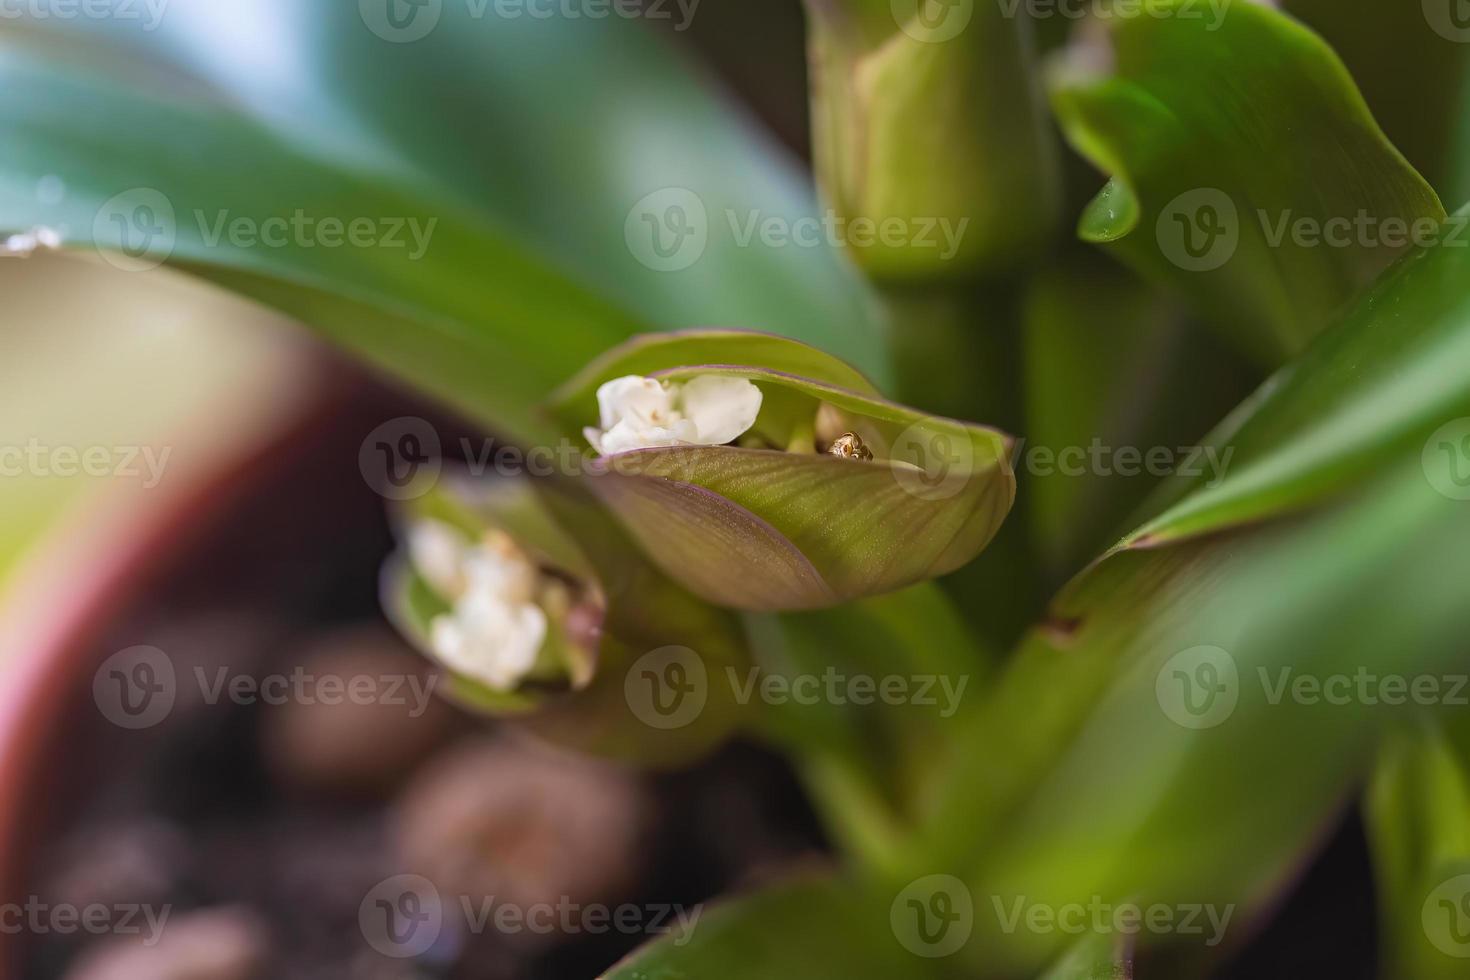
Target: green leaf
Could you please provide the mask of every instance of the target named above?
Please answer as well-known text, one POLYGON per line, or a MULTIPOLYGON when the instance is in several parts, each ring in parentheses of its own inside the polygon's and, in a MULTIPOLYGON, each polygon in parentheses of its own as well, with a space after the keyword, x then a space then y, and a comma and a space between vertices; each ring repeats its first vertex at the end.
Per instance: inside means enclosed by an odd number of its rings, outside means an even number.
POLYGON ((733 330, 692 330, 636 337, 600 355, 550 395, 549 404, 570 432, 585 423, 588 404, 595 405, 596 389, 603 383, 626 375, 650 375, 677 364, 751 364, 868 394, 878 394, 871 381, 845 362, 825 352, 793 340, 753 331, 733 330))
POLYGON ((1116 937, 1093 934, 1080 942, 1054 966, 1043 974, 1038 980, 1132 980, 1133 970, 1131 959, 1130 943, 1122 942, 1116 937))
POLYGON ((61 71, 29 54, 7 51, 0 65, 0 83, 11 96, 0 108, 0 227, 50 226, 61 231, 69 247, 148 248, 140 260, 112 259, 127 269, 168 261, 291 313, 322 322, 329 333, 476 417, 524 433, 533 427, 524 407, 544 395, 575 359, 590 357, 631 330, 634 321, 562 278, 486 224, 430 197, 313 158, 219 102, 136 93, 103 76, 61 71), (433 230, 422 258, 414 259, 409 247, 317 247, 288 229, 298 210, 310 220, 393 219, 433 230), (252 230, 286 229, 285 247, 231 243, 230 224, 239 221, 252 230), (60 202, 38 198, 35 190, 45 175, 61 179, 66 194, 60 202), (485 288, 486 269, 505 281, 507 289, 485 288), (187 155, 174 147, 187 140, 187 155), (518 370, 500 370, 510 360, 518 370))
MULTIPOLYGON (((1203 441, 1229 466, 1223 481, 1206 474, 1172 479, 1148 505, 1153 517, 1125 539, 1121 547, 1155 545, 1294 512, 1359 483, 1380 471, 1385 457, 1422 449, 1427 474, 1449 487, 1456 483, 1454 421, 1470 414, 1470 380, 1462 366, 1470 362, 1470 250, 1470 232, 1463 241, 1445 243, 1409 256, 1374 286, 1352 312, 1323 335, 1298 361, 1282 370, 1203 441)), ((1470 211, 1461 211, 1455 222, 1470 221, 1470 211)))
POLYGON ((901 948, 890 928, 886 908, 879 908, 865 890, 846 880, 811 876, 728 901, 706 910, 689 933, 677 933, 650 944, 604 974, 603 980, 764 980, 775 977, 842 977, 848 980, 890 980, 901 977, 916 979, 950 977, 941 959, 922 959, 901 948))
MULTIPOLYGON (((1096 894, 1137 900, 1238 906, 1241 919, 1265 907, 1305 856, 1356 781, 1366 774, 1379 733, 1404 713, 1390 704, 1358 698, 1346 704, 1294 700, 1281 679, 1370 676, 1435 677, 1464 671, 1463 637, 1470 624, 1461 586, 1470 569, 1470 525, 1464 517, 1464 463, 1424 436, 1470 411, 1470 390, 1458 366, 1470 362, 1470 311, 1464 250, 1445 244, 1407 258, 1364 298, 1362 305, 1236 411, 1209 442, 1239 449, 1226 480, 1215 488, 1182 478, 1168 492, 1175 506, 1069 584, 1001 677, 968 738, 976 762, 957 773, 951 796, 913 865, 972 866, 972 880, 1054 906, 1096 894), (1192 728, 1180 701, 1184 679, 1204 680, 1206 670, 1235 677, 1236 698, 1222 718, 1192 728)), ((987 952, 1032 967, 1058 951, 1037 936, 1020 936, 987 952)))
POLYGON ((1236 3, 1218 20, 1178 15, 1191 0, 1162 0, 1145 16, 1112 20, 1113 54, 1105 58, 1084 46, 1059 65, 1052 78, 1052 101, 1067 137, 1082 154, 1113 177, 1081 219, 1081 237, 1104 245, 1148 277, 1185 293, 1245 349, 1271 365, 1300 350, 1330 317, 1407 245, 1418 221, 1420 236, 1434 236, 1445 213, 1432 190, 1382 134, 1341 62, 1320 38, 1278 11, 1250 3, 1236 3), (1110 71, 1094 68, 1100 61, 1114 63, 1110 71))
POLYGON ((1433 718, 1423 717, 1385 740, 1368 792, 1365 808, 1376 867, 1389 975, 1438 980, 1464 976, 1464 958, 1470 955, 1470 942, 1463 939, 1470 908, 1464 901, 1470 896, 1470 771, 1433 718))
MULTIPOLYGON (((1002 975, 991 966, 980 970, 967 967, 959 954, 930 943, 914 931, 911 906, 918 908, 940 888, 954 891, 963 887, 951 879, 941 885, 932 875, 899 887, 811 872, 722 902, 702 912, 694 927, 652 942, 604 974, 602 980, 739 980, 776 977, 822 977, 883 980, 954 980, 1002 975)), ((1040 980, 1132 980, 1128 944, 1115 937, 1091 935, 1078 942, 1047 970, 1035 975, 1040 980)), ((982 918, 991 911, 977 906, 948 925, 960 949, 971 936, 987 927, 982 918)))
POLYGON ((738 683, 780 684, 789 695, 776 698, 764 713, 761 730, 793 760, 825 822, 847 851, 861 856, 866 867, 884 867, 901 851, 900 838, 924 821, 960 747, 954 736, 983 697, 983 688, 995 665, 994 654, 979 644, 942 591, 931 583, 821 611, 748 617, 755 663, 738 683))
MULTIPOLYGON (((887 592, 949 572, 969 562, 992 538, 1014 499, 1014 479, 1005 461, 1007 438, 993 430, 927 415, 865 393, 744 360, 767 352, 774 339, 723 332, 667 339, 643 338, 601 360, 591 375, 563 391, 554 411, 570 431, 598 421, 593 384, 633 366, 671 382, 709 374, 746 378, 761 388, 765 400, 752 432, 780 447, 805 436, 806 451, 731 446, 643 449, 596 459, 587 466, 588 485, 621 520, 646 553, 672 578, 713 603, 752 610, 821 608, 849 599, 887 592), (856 433, 877 457, 870 461, 840 458, 810 449, 823 411, 837 416, 830 439, 845 430, 856 433), (688 364, 690 355, 712 358, 708 364, 688 364)), ((829 378, 845 371, 788 342, 777 344, 779 366, 810 362, 829 378)))
POLYGON ((463 5, 446 4, 435 31, 414 43, 390 43, 372 32, 356 4, 312 6, 264 0, 243 14, 204 0, 176 0, 156 31, 86 19, 21 27, 27 48, 8 47, 0 61, 0 82, 10 96, 0 108, 0 228, 58 227, 70 246, 118 246, 123 230, 112 222, 162 214, 154 190, 174 212, 172 248, 154 241, 174 264, 318 324, 339 342, 477 418, 529 440, 545 433, 524 411, 575 368, 636 330, 703 322, 753 323, 828 344, 851 343, 853 359, 882 374, 878 327, 862 285, 831 250, 742 247, 730 230, 752 213, 795 221, 817 212, 798 170, 720 103, 667 47, 623 19, 595 23, 565 18, 474 18, 463 5), (255 229, 302 209, 311 220, 437 221, 421 260, 387 247, 269 247, 232 243, 229 221, 255 229), (632 238, 642 200, 664 188, 683 188, 698 197, 708 217, 706 253, 688 270, 661 273, 639 263, 632 238), (43 181, 66 192, 60 202, 36 191, 43 181), (612 153, 635 156, 624 166, 606 166, 612 153), (442 110, 447 91, 457 97, 453 111, 442 110), (619 87, 598 81, 616 72, 619 87))
MULTIPOLYGON (((1296 698, 1291 684, 1359 675, 1439 678, 1464 672, 1463 638, 1470 624, 1461 584, 1470 573, 1470 528, 1460 504, 1429 488, 1415 458, 1399 457, 1363 496, 1296 524, 1246 530, 1118 556, 1088 571, 1057 600, 1051 621, 1031 635, 995 687, 967 739, 972 763, 956 771, 947 805, 911 858, 911 867, 963 868, 977 894, 1055 908, 1101 896, 1104 901, 1212 906, 1232 921, 1201 936, 1141 936, 1150 943, 1179 943, 1207 954, 1210 940, 1236 941, 1290 880, 1368 768, 1377 734, 1406 710, 1381 701, 1296 698), (1186 689, 1182 682, 1213 679, 1225 685, 1186 689)), ((1055 935, 1020 932, 972 943, 972 960, 1022 971, 1058 955, 1055 935)))

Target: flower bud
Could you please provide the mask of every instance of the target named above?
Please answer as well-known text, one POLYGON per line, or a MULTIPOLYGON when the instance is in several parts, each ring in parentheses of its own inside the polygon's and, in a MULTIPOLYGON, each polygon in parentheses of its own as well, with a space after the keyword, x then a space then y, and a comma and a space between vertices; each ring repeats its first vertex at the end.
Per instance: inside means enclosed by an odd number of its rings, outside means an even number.
MULTIPOLYGON (((696 438, 667 440, 668 426, 651 427, 648 442, 592 460, 585 481, 655 564, 684 588, 713 603, 748 610, 811 609, 897 589, 953 570, 970 561, 992 538, 1014 499, 1014 479, 1007 465, 1008 438, 994 430, 933 416, 884 400, 854 369, 808 346, 760 334, 713 331, 638 338, 600 358, 555 395, 551 409, 569 432, 585 428, 620 391, 663 389, 659 420, 704 429, 705 417, 740 422, 717 430, 729 443, 714 445, 696 438), (689 390, 720 394, 691 408, 689 390), (687 418, 674 418, 682 391, 687 418)), ((609 442, 593 427, 588 436, 605 451, 609 442)))
POLYGON ((1056 158, 1033 65, 1031 26, 1024 10, 1006 12, 1005 5, 975 0, 808 0, 814 154, 821 186, 853 256, 874 279, 894 283, 950 280, 1004 271, 1046 239, 1057 215, 1056 158))
POLYGON ((694 598, 653 569, 599 505, 571 481, 470 480, 463 474, 449 474, 424 496, 405 503, 398 522, 402 547, 384 569, 383 607, 402 633, 446 670, 446 693, 461 706, 516 720, 547 739, 572 748, 655 765, 680 763, 720 742, 736 723, 737 706, 723 686, 704 692, 701 711, 675 730, 649 724, 626 694, 629 674, 644 653, 676 645, 697 657, 708 673, 743 664, 747 655, 734 617, 694 598))

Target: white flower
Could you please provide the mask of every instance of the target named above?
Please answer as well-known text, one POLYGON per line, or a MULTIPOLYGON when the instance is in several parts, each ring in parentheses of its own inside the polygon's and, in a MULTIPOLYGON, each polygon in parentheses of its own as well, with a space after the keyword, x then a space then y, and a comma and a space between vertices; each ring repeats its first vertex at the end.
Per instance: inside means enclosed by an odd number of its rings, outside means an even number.
POLYGON ((468 543, 460 532, 449 525, 437 520, 419 520, 408 528, 407 541, 410 563, 437 594, 451 600, 463 594, 466 582, 465 564, 468 553, 468 543))
POLYGON ((597 392, 601 429, 586 427, 583 433, 597 452, 607 455, 635 449, 688 445, 722 445, 733 441, 753 427, 763 401, 760 389, 746 379, 703 374, 683 384, 636 376, 619 377, 600 386, 597 392))
POLYGON ((513 689, 534 666, 548 632, 547 614, 535 601, 541 577, 539 569, 505 533, 492 530, 481 543, 471 543, 460 531, 440 521, 422 520, 412 524, 407 534, 410 562, 429 585, 453 606, 450 612, 436 616, 430 624, 430 642, 434 655, 449 669, 503 691, 513 689))
POLYGON ((482 682, 499 691, 512 690, 534 666, 548 631, 547 616, 536 604, 508 602, 491 593, 474 590, 456 603, 452 613, 436 616, 431 625, 431 644, 436 657, 453 672, 482 682))

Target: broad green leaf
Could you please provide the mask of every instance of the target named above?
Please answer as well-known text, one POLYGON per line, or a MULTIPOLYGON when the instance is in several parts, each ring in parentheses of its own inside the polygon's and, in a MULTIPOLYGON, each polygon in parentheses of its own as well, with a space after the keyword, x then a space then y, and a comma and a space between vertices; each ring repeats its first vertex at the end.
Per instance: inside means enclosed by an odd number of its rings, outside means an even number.
POLYGON ((479 219, 464 215, 441 198, 427 198, 351 170, 348 164, 317 161, 216 99, 176 97, 159 89, 138 93, 104 77, 68 70, 9 49, 0 52, 0 82, 9 96, 0 108, 0 227, 45 225, 60 231, 69 247, 107 249, 115 265, 135 270, 166 260, 298 316, 322 322, 329 333, 474 416, 524 434, 534 426, 525 409, 550 390, 566 370, 632 330, 633 320, 562 278, 479 219), (334 248, 316 242, 317 229, 298 237, 289 224, 299 212, 310 222, 372 220, 386 237, 396 221, 403 248, 356 246, 343 237, 334 248), (286 243, 280 247, 231 236, 234 221, 286 243), (407 230, 410 220, 425 234, 420 257, 407 230), (61 191, 60 201, 40 191, 48 176, 61 191))
POLYGON ((1080 942, 1055 965, 1041 976, 1038 980, 1132 980, 1131 943, 1104 935, 1093 935, 1080 942))
POLYGON ((1204 440, 1222 458, 1230 454, 1226 479, 1212 482, 1207 475, 1172 479, 1149 505, 1154 517, 1125 539, 1124 547, 1158 544, 1297 511, 1379 472, 1385 458, 1407 451, 1422 451, 1426 475, 1452 491, 1465 480, 1470 454, 1463 452, 1457 420, 1470 416, 1470 379, 1463 367, 1470 362, 1470 249, 1470 211, 1462 211, 1453 218, 1464 230, 1462 239, 1410 255, 1378 282, 1349 315, 1326 331, 1299 360, 1283 369, 1204 440))
MULTIPOLYGON (((1177 508, 1085 572, 1066 589, 1000 680, 969 739, 977 762, 957 776, 947 815, 934 820, 935 852, 922 848, 915 865, 974 863, 973 881, 1054 905, 1092 895, 1235 907, 1246 920, 1276 894, 1371 761, 1375 741, 1404 709, 1359 697, 1345 704, 1293 699, 1289 683, 1356 676, 1433 678, 1464 673, 1466 540, 1464 464, 1424 434, 1454 421, 1470 402, 1455 367, 1470 359, 1464 251, 1445 244, 1409 258, 1384 278, 1357 310, 1235 412, 1209 441, 1240 450, 1223 488, 1237 506, 1194 524, 1179 518, 1196 498, 1171 487, 1177 508), (1231 689, 1215 699, 1197 683, 1229 676, 1231 689), (1223 705, 1218 716, 1195 717, 1188 708, 1223 705), (1294 519, 1262 522, 1290 510, 1294 519)), ((982 950, 1034 965, 1057 951, 1034 935, 982 950)), ((1184 491, 1212 492, 1180 479, 1184 491)))
MULTIPOLYGON (((132 56, 197 75, 295 141, 415 187, 433 187, 460 209, 487 218, 511 239, 554 261, 560 271, 650 328, 697 324, 756 325, 834 348, 849 342, 865 348, 854 360, 881 375, 878 322, 865 284, 824 241, 819 247, 769 247, 745 234, 751 223, 774 219, 790 227, 821 214, 804 167, 775 143, 676 47, 641 23, 622 17, 542 17, 514 4, 468 2, 424 5, 398 30, 387 19, 401 0, 301 5, 293 0, 252 0, 245 8, 202 0, 172 0, 157 30, 143 33, 120 21, 42 25, 97 33, 132 56), (687 268, 657 270, 647 220, 663 224, 668 206, 688 204, 705 246, 676 252, 687 268)), ((679 26, 685 15, 672 3, 650 18, 679 26)))
MULTIPOLYGON (((1199 935, 1143 935, 1145 944, 1179 943, 1204 953, 1236 941, 1287 882, 1368 768, 1379 732, 1409 710, 1392 700, 1340 695, 1355 677, 1441 678, 1464 673, 1463 637, 1470 625, 1462 584, 1470 570, 1470 526, 1460 501, 1448 500, 1425 482, 1416 457, 1398 456, 1366 493, 1306 520, 1122 554, 1084 574, 1056 603, 1051 622, 1033 633, 995 687, 969 738, 971 763, 957 772, 945 815, 933 821, 933 836, 913 858, 913 866, 963 868, 977 895, 1054 907, 1091 900, 1213 906, 1219 922, 1199 935), (1315 696, 1296 694, 1302 677, 1318 685, 1315 696)), ((1055 934, 982 934, 969 948, 973 961, 1031 969, 1058 953, 1055 934)))
POLYGON ((1447 980, 1465 975, 1465 958, 1470 955, 1470 822, 1470 770, 1435 721, 1426 716, 1385 739, 1364 805, 1376 866, 1388 969, 1385 975, 1430 980, 1447 980))
POLYGON ((955 733, 983 698, 983 688, 995 666, 993 654, 978 643, 942 591, 931 583, 821 611, 749 618, 754 661, 745 677, 731 680, 756 696, 766 684, 777 685, 762 718, 762 731, 792 758, 825 822, 849 853, 860 855, 868 867, 884 867, 900 852, 899 838, 923 821, 954 760, 955 733))
MULTIPOLYGON (((969 562, 991 539, 1014 500, 1014 479, 1005 462, 1006 438, 994 430, 931 416, 856 390, 742 361, 764 352, 771 339, 729 332, 664 340, 643 338, 603 359, 590 377, 561 392, 555 411, 569 433, 599 421, 594 382, 621 373, 627 364, 673 382, 710 374, 748 379, 762 391, 764 401, 751 433, 762 446, 684 446, 629 451, 593 460, 587 467, 587 485, 617 515, 653 561, 678 582, 711 602, 751 610, 822 608, 849 599, 886 592, 949 572, 969 562), (815 451, 823 424, 833 428, 828 441, 844 431, 857 434, 874 455, 872 460, 846 459, 815 451), (712 358, 704 365, 685 363, 690 354, 712 358)), ((780 365, 811 360, 811 351, 780 344, 780 365)), ((816 364, 827 378, 842 373, 824 361, 816 364)))
MULTIPOLYGON (((890 886, 864 880, 807 873, 761 890, 722 901, 703 911, 693 927, 656 940, 605 973, 602 980, 738 980, 775 977, 940 980, 1003 976, 995 966, 967 966, 961 951, 976 933, 991 927, 992 908, 979 906, 952 877, 933 875, 890 886)), ((1115 936, 1090 935, 1077 942, 1046 970, 1027 974, 1041 980, 1132 980, 1129 944, 1115 936)))
POLYGON ((876 321, 861 284, 829 248, 773 249, 738 239, 733 230, 753 214, 793 222, 816 213, 796 168, 715 99, 668 48, 629 23, 504 17, 449 4, 431 34, 413 43, 392 43, 372 31, 372 5, 302 5, 276 0, 237 6, 178 0, 153 32, 114 20, 6 24, 24 39, 0 52, 0 79, 10 97, 0 109, 0 228, 58 227, 70 245, 140 243, 143 229, 128 222, 162 214, 155 191, 173 211, 172 241, 154 240, 174 263, 318 324, 340 342, 472 415, 528 439, 543 434, 523 412, 580 364, 636 330, 701 322, 752 323, 826 343, 851 343, 853 359, 882 374, 876 321), (386 248, 232 245, 228 222, 290 218, 298 208, 312 219, 437 220, 421 261, 386 248), (639 262, 639 207, 661 220, 659 192, 683 188, 707 211, 705 252, 689 269, 662 273, 639 262), (455 112, 441 108, 447 91, 458 96, 455 112), (616 73, 619 87, 597 81, 616 73))
POLYGON ((692 930, 662 938, 640 950, 604 974, 603 980, 763 980, 778 977, 840 977, 846 980, 891 980, 900 977, 917 979, 954 977, 942 959, 924 959, 902 948, 888 924, 888 910, 875 904, 867 890, 850 881, 813 875, 720 903, 704 911, 692 930))
POLYGON ((1238 2, 1220 19, 1178 16, 1188 0, 1162 0, 1148 15, 1111 20, 1112 53, 1104 57, 1084 44, 1059 64, 1052 78, 1052 102, 1068 139, 1112 180, 1081 218, 1081 237, 1102 244, 1147 276, 1187 294, 1246 350, 1272 365, 1301 350, 1332 316, 1414 239, 1434 238, 1445 213, 1433 191, 1382 134, 1340 60, 1319 37, 1277 10, 1238 2))

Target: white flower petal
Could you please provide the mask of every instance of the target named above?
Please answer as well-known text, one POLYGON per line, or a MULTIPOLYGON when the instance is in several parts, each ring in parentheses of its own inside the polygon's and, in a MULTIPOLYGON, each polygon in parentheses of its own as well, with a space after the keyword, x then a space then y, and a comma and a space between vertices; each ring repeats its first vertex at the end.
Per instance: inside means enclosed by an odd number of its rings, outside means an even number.
POLYGON ((601 428, 607 430, 626 420, 634 420, 645 425, 665 425, 673 418, 675 392, 654 379, 637 376, 625 376, 605 383, 597 389, 601 428))
POLYGON ((548 631, 546 614, 536 605, 510 603, 485 593, 472 593, 450 613, 436 617, 431 626, 431 644, 437 658, 451 671, 482 682, 497 690, 512 690, 534 666, 548 631))
POLYGON ((488 595, 511 605, 529 602, 534 596, 539 576, 538 570, 523 557, 487 548, 477 548, 465 560, 466 600, 488 595))
POLYGON ((695 443, 698 433, 693 421, 680 419, 667 426, 641 426, 631 420, 620 422, 605 432, 601 433, 595 445, 601 453, 608 455, 635 449, 657 448, 695 443))
POLYGON ((463 593, 466 585, 465 563, 469 553, 469 543, 457 529, 441 521, 425 519, 414 522, 408 529, 407 541, 410 561, 417 572, 441 597, 453 601, 463 593))
POLYGON ((606 454, 602 444, 603 431, 594 427, 589 426, 582 429, 584 437, 596 452, 600 454, 606 454))
POLYGON ((722 445, 733 441, 748 431, 754 425, 762 404, 762 393, 758 387, 746 379, 702 374, 684 385, 680 393, 680 406, 685 417, 694 422, 697 430, 697 443, 703 445, 722 445))
POLYGON ((597 393, 602 429, 584 428, 584 435, 596 451, 606 456, 630 450, 685 445, 722 445, 733 441, 753 427, 763 401, 760 389, 745 379, 702 374, 686 384, 665 385, 654 379, 629 375, 600 385, 597 393))

